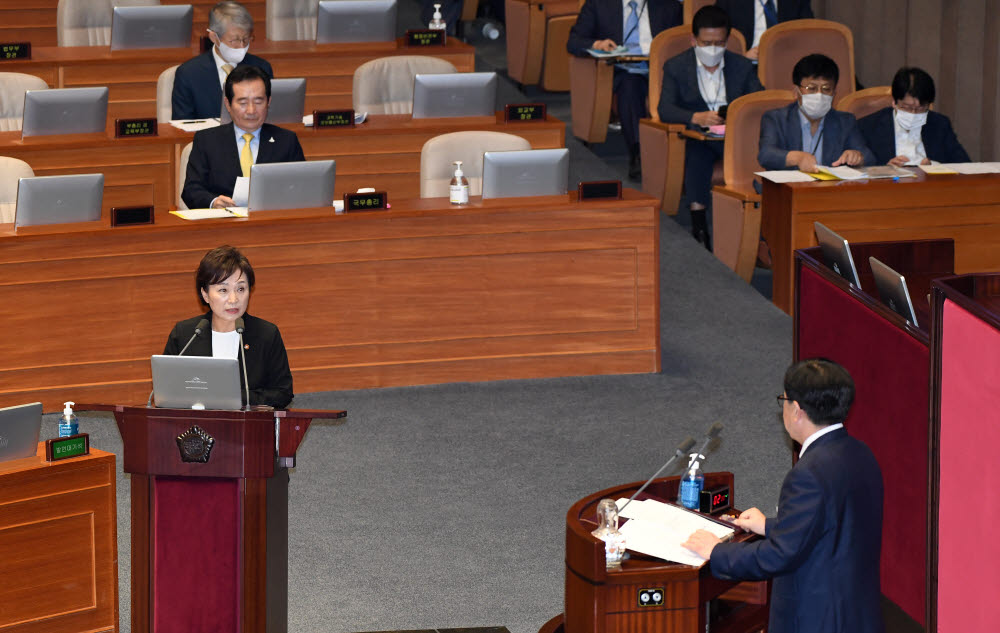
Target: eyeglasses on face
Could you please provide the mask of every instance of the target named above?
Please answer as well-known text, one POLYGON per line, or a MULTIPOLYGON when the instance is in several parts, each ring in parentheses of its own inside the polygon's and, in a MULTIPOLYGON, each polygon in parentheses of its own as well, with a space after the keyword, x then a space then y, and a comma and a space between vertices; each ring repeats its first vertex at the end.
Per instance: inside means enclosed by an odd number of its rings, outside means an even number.
POLYGON ((802 94, 814 94, 821 93, 825 95, 833 95, 835 90, 835 84, 828 84, 808 83, 810 84, 800 85, 798 87, 802 94))

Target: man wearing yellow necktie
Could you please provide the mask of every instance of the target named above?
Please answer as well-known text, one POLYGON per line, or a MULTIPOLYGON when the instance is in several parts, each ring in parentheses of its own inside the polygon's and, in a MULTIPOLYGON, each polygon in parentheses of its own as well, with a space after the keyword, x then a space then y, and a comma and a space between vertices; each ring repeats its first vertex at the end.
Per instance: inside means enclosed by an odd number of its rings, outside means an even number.
POLYGON ((236 206, 231 198, 237 177, 249 177, 252 164, 300 161, 304 160, 303 151, 295 133, 266 123, 271 92, 270 79, 264 72, 253 66, 236 66, 227 77, 223 102, 232 119, 231 123, 200 131, 195 134, 181 197, 189 208, 219 208, 236 206))

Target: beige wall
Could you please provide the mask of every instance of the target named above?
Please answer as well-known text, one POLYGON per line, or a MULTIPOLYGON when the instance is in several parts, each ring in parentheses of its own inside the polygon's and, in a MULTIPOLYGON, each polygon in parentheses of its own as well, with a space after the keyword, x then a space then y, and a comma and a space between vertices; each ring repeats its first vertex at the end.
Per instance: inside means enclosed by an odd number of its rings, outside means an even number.
POLYGON ((1000 3, 996 0, 812 0, 816 17, 838 21, 848 25, 854 33, 857 77, 867 87, 889 84, 896 70, 903 65, 914 65, 924 68, 934 77, 937 89, 936 109, 950 117, 960 140, 973 160, 1000 160, 1000 121, 996 110, 1000 99, 1000 3))

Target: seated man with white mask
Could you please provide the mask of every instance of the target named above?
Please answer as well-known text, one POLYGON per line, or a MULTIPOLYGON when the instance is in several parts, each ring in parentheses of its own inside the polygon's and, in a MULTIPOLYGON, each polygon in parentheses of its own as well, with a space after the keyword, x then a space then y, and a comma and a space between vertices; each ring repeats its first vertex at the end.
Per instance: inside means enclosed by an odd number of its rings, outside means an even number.
POLYGON ((222 105, 222 91, 227 74, 239 65, 251 65, 261 69, 270 77, 274 76, 269 62, 248 53, 249 46, 253 39, 253 20, 248 10, 237 2, 225 1, 214 5, 209 14, 208 38, 214 43, 212 49, 180 65, 176 70, 172 94, 172 119, 203 119, 220 117, 222 105))
POLYGON ((969 162, 969 157, 955 135, 948 117, 930 110, 935 98, 935 85, 930 75, 920 68, 904 67, 897 72, 892 83, 893 106, 885 108, 861 119, 858 124, 878 163, 896 166, 929 164, 933 161, 946 163, 969 162))
MULTIPOLYGON (((725 120, 719 113, 720 108, 738 97, 763 89, 752 63, 744 57, 725 50, 731 28, 728 15, 719 7, 708 5, 698 10, 692 20, 691 48, 670 59, 664 64, 662 86, 658 109, 660 120, 666 123, 682 123, 696 129, 724 124, 725 120)), ((706 208, 711 199, 711 179, 715 162, 723 158, 723 142, 686 139, 684 186, 691 213, 692 234, 711 250, 706 208)))
POLYGON ((853 167, 877 164, 875 157, 867 145, 852 114, 831 109, 840 71, 835 62, 825 55, 813 54, 800 59, 793 69, 793 80, 796 100, 787 106, 766 112, 761 120, 758 162, 766 170, 796 169, 808 173, 818 173, 817 165, 834 166, 848 165, 853 167))

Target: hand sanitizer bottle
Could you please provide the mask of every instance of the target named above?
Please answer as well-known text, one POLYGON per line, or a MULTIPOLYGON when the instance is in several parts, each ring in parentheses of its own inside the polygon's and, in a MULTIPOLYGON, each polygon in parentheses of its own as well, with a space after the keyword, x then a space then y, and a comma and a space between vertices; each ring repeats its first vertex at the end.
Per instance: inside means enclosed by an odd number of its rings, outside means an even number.
POLYGON ((698 460, 699 454, 692 454, 690 464, 680 482, 680 489, 678 501, 686 508, 696 510, 700 509, 700 494, 704 486, 704 476, 698 460))
POLYGON ((597 510, 598 526, 591 534, 605 543, 605 549, 606 569, 620 569, 625 551, 625 538, 618 529, 618 511, 614 500, 605 498, 599 502, 597 510))
POLYGON ((64 411, 58 429, 58 433, 59 437, 67 437, 78 434, 78 420, 72 408, 76 402, 64 402, 64 411))
POLYGON ((441 4, 433 4, 435 10, 433 14, 432 19, 429 23, 428 28, 432 30, 445 30, 447 26, 445 21, 442 19, 442 15, 440 11, 441 4))
POLYGON ((467 204, 469 200, 469 185, 468 181, 465 177, 461 168, 462 161, 454 161, 455 169, 454 177, 450 182, 450 203, 458 205, 467 204))

